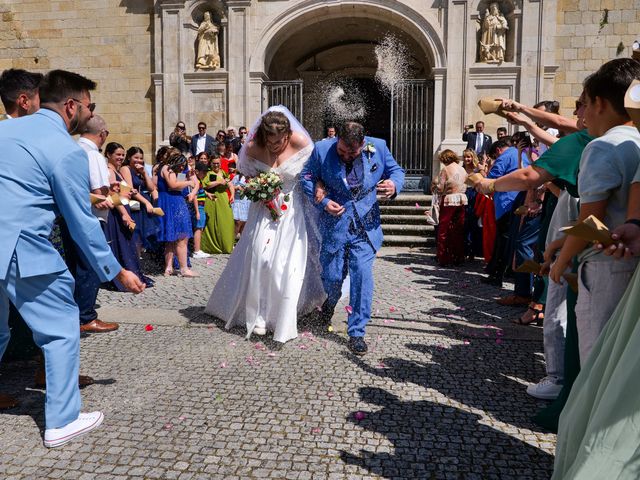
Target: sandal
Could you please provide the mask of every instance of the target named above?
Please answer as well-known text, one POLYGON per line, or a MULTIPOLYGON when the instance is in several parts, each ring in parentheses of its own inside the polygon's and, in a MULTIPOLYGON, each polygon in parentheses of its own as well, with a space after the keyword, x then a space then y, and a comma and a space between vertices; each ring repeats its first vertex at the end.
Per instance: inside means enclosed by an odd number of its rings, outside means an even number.
POLYGON ((171 268, 167 268, 169 269, 165 269, 164 274, 162 274, 166 277, 171 276, 174 274, 174 270, 171 268))
POLYGON ((539 304, 531 303, 528 307, 524 314, 519 317, 512 322, 519 325, 530 325, 534 323, 538 326, 542 326, 544 318, 543 306, 539 304), (533 311, 533 316, 530 316, 529 319, 524 319, 531 314, 529 313, 533 311))

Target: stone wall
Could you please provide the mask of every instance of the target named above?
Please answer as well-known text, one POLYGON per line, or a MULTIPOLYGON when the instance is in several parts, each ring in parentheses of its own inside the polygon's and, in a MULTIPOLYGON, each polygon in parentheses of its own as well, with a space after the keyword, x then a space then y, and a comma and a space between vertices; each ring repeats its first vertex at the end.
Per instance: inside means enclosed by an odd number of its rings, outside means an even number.
POLYGON ((558 12, 556 32, 556 56, 559 67, 555 84, 555 98, 561 102, 562 113, 570 115, 574 108, 575 101, 582 91, 582 80, 608 60, 618 57, 631 56, 631 46, 634 40, 640 37, 640 0, 558 0, 558 12), (605 9, 609 10, 605 19, 605 9), (617 51, 620 44, 621 51, 617 51))
POLYGON ((77 72, 97 82, 98 86, 92 97, 97 104, 96 112, 105 118, 110 132, 109 141, 117 141, 127 148, 136 144, 151 154, 152 146, 152 109, 150 65, 152 54, 152 26, 153 0, 4 0, 0 5, 0 69, 19 68, 42 72, 52 69, 65 69, 77 72))

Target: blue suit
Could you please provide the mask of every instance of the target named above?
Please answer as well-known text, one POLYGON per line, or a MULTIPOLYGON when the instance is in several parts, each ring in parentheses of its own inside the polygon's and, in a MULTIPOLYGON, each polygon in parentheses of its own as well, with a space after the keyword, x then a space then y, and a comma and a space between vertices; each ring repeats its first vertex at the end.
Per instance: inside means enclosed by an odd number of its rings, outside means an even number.
POLYGON ((384 140, 365 136, 365 144, 373 144, 375 153, 363 152, 359 159, 354 160, 354 168, 361 173, 357 187, 348 184, 345 166, 337 154, 337 139, 326 139, 316 143, 315 148, 301 173, 300 179, 304 192, 314 202, 315 183, 320 180, 324 183, 328 195, 317 207, 323 211, 320 215, 320 231, 322 236, 321 259, 323 284, 328 297, 327 306, 332 310, 340 299, 342 283, 348 272, 350 276, 350 300, 351 312, 348 316, 348 335, 354 337, 364 337, 366 324, 370 321, 373 292, 373 262, 377 250, 381 247, 383 238, 376 192, 377 183, 384 179, 391 179, 396 186, 396 195, 401 191, 404 180, 404 170, 396 163, 384 140), (323 210, 331 199, 345 208, 344 213, 336 218, 323 210))
POLYGON ((73 238, 85 255, 102 281, 109 281, 119 273, 121 267, 108 246, 98 220, 92 215, 88 198, 89 186, 88 157, 68 133, 62 118, 54 111, 42 109, 34 114, 0 124, 0 224, 0 340, 0 359, 6 348, 9 338, 8 320, 9 304, 13 303, 33 333, 34 341, 44 351, 47 386, 45 408, 46 428, 60 428, 77 419, 80 411, 80 395, 78 387, 79 347, 78 307, 74 301, 74 281, 61 257, 48 240, 55 217, 62 213, 73 238))

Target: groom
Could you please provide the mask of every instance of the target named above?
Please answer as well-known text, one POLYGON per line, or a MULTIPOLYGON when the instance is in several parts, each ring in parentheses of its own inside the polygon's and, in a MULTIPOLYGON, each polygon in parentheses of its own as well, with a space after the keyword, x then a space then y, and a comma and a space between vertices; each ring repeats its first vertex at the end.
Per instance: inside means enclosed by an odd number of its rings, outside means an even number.
POLYGON ((330 318, 341 296, 342 283, 348 273, 350 277, 350 307, 348 311, 348 322, 349 348, 354 354, 363 355, 368 351, 364 338, 366 326, 370 319, 374 284, 372 268, 377 250, 381 247, 383 239, 377 194, 393 199, 400 191, 404 181, 404 171, 393 158, 384 140, 365 136, 363 126, 355 122, 347 122, 340 127, 337 138, 326 139, 316 143, 315 148, 301 173, 300 180, 305 193, 314 202, 317 181, 324 185, 325 196, 316 204, 322 211, 319 222, 322 241, 320 257, 323 285, 328 297, 323 307, 323 318, 330 318))

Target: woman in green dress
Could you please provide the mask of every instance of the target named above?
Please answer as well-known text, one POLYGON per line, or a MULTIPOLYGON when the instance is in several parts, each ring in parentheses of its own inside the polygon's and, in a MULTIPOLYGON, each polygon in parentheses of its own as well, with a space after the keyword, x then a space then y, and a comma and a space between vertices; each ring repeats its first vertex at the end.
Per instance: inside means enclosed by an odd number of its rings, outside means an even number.
MULTIPOLYGON (((637 269, 625 293, 600 336, 574 384, 568 400, 560 418, 553 480, 599 480, 603 479, 620 480, 635 480, 640 478, 640 384, 638 380, 640 373, 640 268, 637 269)), ((633 181, 628 202, 627 223, 613 230, 619 241, 604 253, 627 257, 640 255, 640 168, 633 181)))
POLYGON ((214 158, 211 162, 212 169, 202 181, 203 187, 208 194, 205 202, 206 224, 201 237, 201 250, 209 254, 232 253, 235 237, 235 227, 232 209, 230 203, 230 198, 233 198, 234 193, 229 174, 220 169, 220 158, 214 158))

